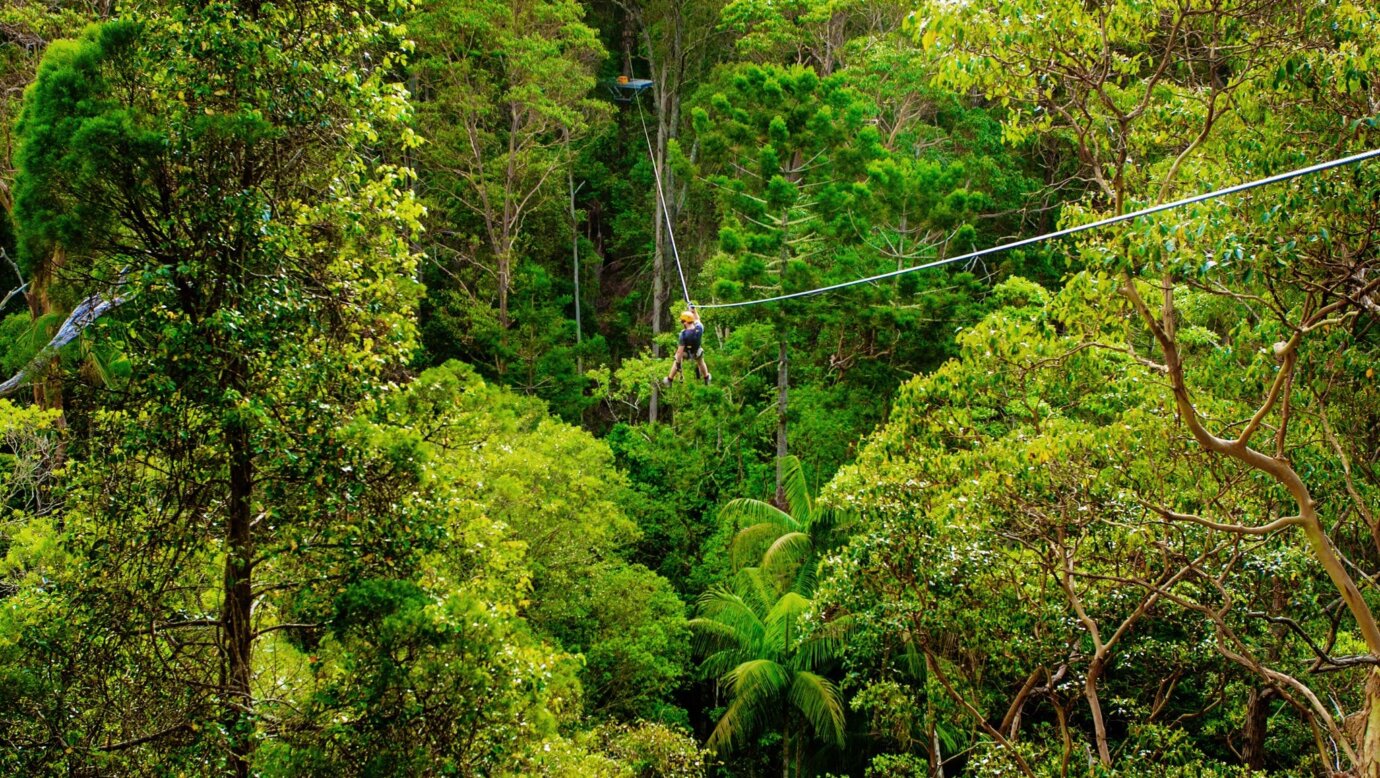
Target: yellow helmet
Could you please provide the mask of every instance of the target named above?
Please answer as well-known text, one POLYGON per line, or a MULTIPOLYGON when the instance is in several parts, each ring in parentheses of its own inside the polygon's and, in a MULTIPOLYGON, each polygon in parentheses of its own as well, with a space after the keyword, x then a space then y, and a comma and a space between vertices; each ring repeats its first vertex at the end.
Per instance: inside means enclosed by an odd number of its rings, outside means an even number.
POLYGON ((681 322, 686 323, 692 323, 696 320, 696 316, 693 312, 689 311, 684 311, 679 317, 681 322))

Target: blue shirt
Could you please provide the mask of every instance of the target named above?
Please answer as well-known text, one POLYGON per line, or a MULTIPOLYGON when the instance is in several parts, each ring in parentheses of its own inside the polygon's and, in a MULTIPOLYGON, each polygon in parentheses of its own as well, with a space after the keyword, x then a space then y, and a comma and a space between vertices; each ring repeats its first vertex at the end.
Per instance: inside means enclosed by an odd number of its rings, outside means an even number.
POLYGON ((683 329, 680 333, 679 338, 680 345, 685 347, 689 351, 693 351, 700 348, 704 328, 700 322, 696 322, 691 327, 683 329))

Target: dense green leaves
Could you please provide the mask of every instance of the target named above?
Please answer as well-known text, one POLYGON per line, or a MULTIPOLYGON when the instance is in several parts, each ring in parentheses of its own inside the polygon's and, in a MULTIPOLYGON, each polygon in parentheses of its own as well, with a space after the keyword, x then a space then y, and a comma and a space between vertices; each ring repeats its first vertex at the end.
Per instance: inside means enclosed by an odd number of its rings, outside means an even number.
POLYGON ((674 337, 658 333, 677 294, 655 180, 660 172, 690 295, 700 302, 752 299, 894 270, 1375 146, 1380 17, 1364 3, 1012 0, 996 4, 875 0, 560 0, 330 3, 12 2, 0 11, 0 159, 0 379, 33 366, 0 405, 0 771, 9 774, 535 775, 1198 776, 1380 774, 1377 471, 1377 176, 1369 165, 1330 173, 959 266, 766 307, 703 311, 712 383, 653 388, 674 337), (40 351, 69 309, 94 294, 121 302, 58 354, 40 351))

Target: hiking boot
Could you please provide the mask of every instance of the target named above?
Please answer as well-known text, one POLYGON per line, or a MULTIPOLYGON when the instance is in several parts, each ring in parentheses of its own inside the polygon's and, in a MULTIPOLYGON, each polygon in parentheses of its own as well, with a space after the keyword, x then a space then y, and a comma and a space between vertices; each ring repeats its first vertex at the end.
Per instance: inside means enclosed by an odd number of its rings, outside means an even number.
POLYGON ((704 384, 707 386, 711 385, 712 376, 711 374, 706 373, 703 379, 704 384))

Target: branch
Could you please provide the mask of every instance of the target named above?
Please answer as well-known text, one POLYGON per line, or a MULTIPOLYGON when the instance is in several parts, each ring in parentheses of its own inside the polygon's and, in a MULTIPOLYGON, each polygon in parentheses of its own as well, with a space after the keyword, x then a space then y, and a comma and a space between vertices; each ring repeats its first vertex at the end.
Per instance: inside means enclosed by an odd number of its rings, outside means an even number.
POLYGON ((9 266, 13 269, 20 284, 20 286, 7 294, 0 303, 0 311, 4 311, 3 310, 14 296, 24 293, 28 286, 28 282, 25 279, 19 267, 4 249, 0 249, 0 258, 4 258, 9 266))
POLYGON ((1216 112, 1216 103, 1220 92, 1215 89, 1209 97, 1208 110, 1201 131, 1175 159, 1165 177, 1158 194, 1157 202, 1164 202, 1168 196, 1182 164, 1189 155, 1200 146, 1209 134, 1219 116, 1216 112))
POLYGON ((1008 707, 999 727, 1000 731, 1009 733, 1009 737, 1015 737, 1020 715, 1026 701, 1035 688, 1045 668, 1036 668, 1030 674, 1017 694, 1008 707))
POLYGON ((1136 353, 1133 348, 1115 346, 1098 342, 1088 342, 1087 345, 1094 348, 1123 354, 1133 359, 1142 366, 1148 369, 1166 376, 1170 370, 1167 366, 1141 356, 1136 353))
POLYGON ((23 367, 14 376, 0 384, 0 397, 5 397, 30 381, 33 375, 43 368, 59 349, 77 338, 88 327, 102 315, 125 302, 126 298, 118 296, 107 298, 98 292, 82 301, 70 314, 50 341, 23 367))
POLYGON ((1281 616, 1272 616, 1264 612, 1248 611, 1243 614, 1248 617, 1263 619, 1272 624, 1281 625, 1286 627, 1304 641, 1317 657, 1315 668, 1324 663, 1333 667, 1340 668, 1359 666, 1380 666, 1380 657, 1365 655, 1351 656, 1334 658, 1316 644, 1297 622, 1293 619, 1281 616))
POLYGON ((322 625, 318 623, 283 623, 257 630, 253 633, 255 638, 277 630, 288 629, 319 629, 322 625))
POLYGON ((1286 527, 1299 525, 1303 520, 1298 516, 1290 516, 1282 517, 1265 525, 1253 526, 1220 523, 1191 514, 1178 513, 1143 501, 1138 501, 1144 507, 1160 515, 1167 520, 1178 521, 1187 521, 1216 530, 1245 535, 1261 536, 1270 534, 1286 527))
POLYGON ((1378 550, 1380 550, 1380 524, 1357 490, 1352 476, 1350 459, 1345 452, 1328 419, 1327 410, 1323 396, 1315 391, 1314 394, 1319 407, 1318 417, 1325 437, 1337 455, 1342 467, 1345 487, 1354 504, 1371 531, 1378 550))
POLYGON ((17 288, 7 293, 1 301, 0 299, 0 311, 3 311, 13 298, 24 293, 28 287, 28 283, 26 281, 17 288))
POLYGON ((134 739, 98 747, 98 751, 109 752, 121 750, 144 744, 151 741, 156 740, 189 727, 189 723, 183 722, 154 733, 134 739))
POLYGON ((1304 333, 1304 329, 1298 329, 1288 342, 1275 345, 1275 355, 1283 364, 1273 383, 1265 400, 1236 440, 1237 445, 1246 446, 1264 419, 1276 404, 1285 386, 1289 384, 1297 359, 1297 348, 1304 333))
POLYGON ((219 619, 197 619, 192 620, 173 622, 169 622, 153 625, 153 631, 183 628, 206 627, 218 627, 222 625, 223 621, 219 619))
POLYGON ((968 701, 954 689, 940 667, 940 663, 933 653, 926 648, 927 662, 935 677, 939 681, 946 692, 954 701, 959 703, 981 728, 1009 752, 1015 760, 1023 773, 1031 778, 1035 778, 1035 774, 1021 754, 1014 747, 1009 740, 989 724, 983 714, 974 708, 968 701))

